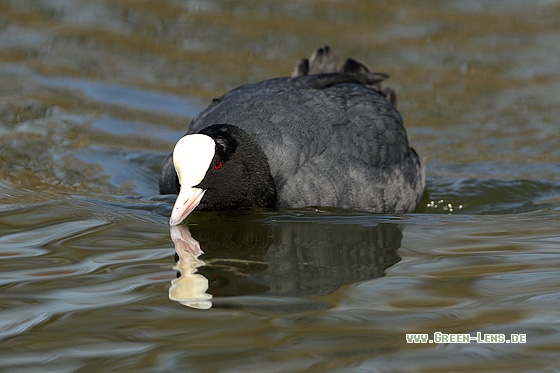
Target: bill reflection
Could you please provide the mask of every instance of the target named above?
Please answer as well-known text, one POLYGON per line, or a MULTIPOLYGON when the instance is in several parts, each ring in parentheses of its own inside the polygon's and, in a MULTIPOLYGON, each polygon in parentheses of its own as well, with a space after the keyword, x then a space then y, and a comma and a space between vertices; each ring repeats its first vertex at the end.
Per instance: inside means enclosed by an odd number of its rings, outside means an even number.
POLYGON ((203 309, 209 309, 212 305, 212 295, 206 293, 208 289, 208 279, 202 275, 197 273, 197 268, 206 264, 198 258, 203 252, 198 241, 193 238, 188 228, 179 226, 172 226, 170 230, 171 237, 174 242, 177 260, 174 269, 178 271, 178 277, 171 281, 171 285, 169 291, 169 298, 182 304, 192 308, 203 309))

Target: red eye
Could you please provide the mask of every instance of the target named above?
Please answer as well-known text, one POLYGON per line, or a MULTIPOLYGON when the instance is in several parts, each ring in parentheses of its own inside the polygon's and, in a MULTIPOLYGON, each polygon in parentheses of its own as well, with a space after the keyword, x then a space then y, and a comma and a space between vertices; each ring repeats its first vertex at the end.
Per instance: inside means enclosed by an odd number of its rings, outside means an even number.
POLYGON ((223 163, 224 162, 220 161, 218 163, 214 165, 214 169, 217 170, 221 169, 223 165, 223 163))

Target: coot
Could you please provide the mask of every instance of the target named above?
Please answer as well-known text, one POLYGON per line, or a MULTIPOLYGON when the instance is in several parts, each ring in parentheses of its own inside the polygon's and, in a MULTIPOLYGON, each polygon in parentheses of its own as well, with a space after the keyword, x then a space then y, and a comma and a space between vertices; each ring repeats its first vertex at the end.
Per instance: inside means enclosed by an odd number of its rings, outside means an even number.
POLYGON ((193 119, 185 136, 178 141, 172 153, 163 162, 159 180, 160 194, 178 194, 170 219, 170 225, 178 225, 193 210, 216 210, 260 207, 277 208, 294 208, 308 206, 336 207, 381 213, 404 213, 414 211, 422 196, 425 184, 425 173, 422 160, 410 146, 401 116, 396 108, 396 96, 393 90, 380 84, 388 75, 374 72, 363 63, 350 59, 338 71, 336 54, 327 46, 315 51, 309 60, 305 59, 299 63, 291 77, 283 77, 241 86, 219 98, 193 119))

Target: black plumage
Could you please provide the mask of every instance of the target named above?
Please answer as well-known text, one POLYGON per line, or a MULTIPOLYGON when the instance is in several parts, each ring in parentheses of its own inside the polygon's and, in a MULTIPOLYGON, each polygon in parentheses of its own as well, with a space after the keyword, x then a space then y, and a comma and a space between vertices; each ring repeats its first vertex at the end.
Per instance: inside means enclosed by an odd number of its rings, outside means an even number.
MULTIPOLYGON (((417 207, 424 189, 424 168, 418 154, 410 147, 402 119, 391 98, 396 98, 392 90, 382 89, 380 83, 387 75, 371 72, 363 63, 359 69, 353 59, 346 71, 272 79, 239 87, 222 96, 194 118, 188 130, 188 134, 205 133, 216 140, 216 158, 224 151, 219 141, 232 143, 222 169, 213 170, 217 159, 213 161, 205 178, 198 187, 207 190, 198 209, 222 209, 227 208, 329 206, 384 213, 398 213, 411 212, 417 207), (239 200, 232 191, 238 189, 254 201, 244 200, 238 204, 221 200, 231 198, 239 200)), ((172 162, 169 157, 163 164, 160 179, 161 194, 177 193, 179 185, 172 162)), ((323 57, 328 58, 332 53, 329 48, 323 57)))

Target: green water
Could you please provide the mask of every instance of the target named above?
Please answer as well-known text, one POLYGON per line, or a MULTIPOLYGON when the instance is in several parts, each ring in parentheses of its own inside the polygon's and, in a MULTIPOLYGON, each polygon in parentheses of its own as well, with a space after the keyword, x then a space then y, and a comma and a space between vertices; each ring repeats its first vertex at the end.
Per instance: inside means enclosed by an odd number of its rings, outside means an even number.
POLYGON ((560 350, 560 155, 559 106, 560 4, 554 1, 473 1, 397 2, 101 1, 0 1, 0 372, 201 371, 238 372, 551 371, 560 369, 557 357, 560 350), (392 76, 387 83, 395 88, 412 146, 426 159, 428 193, 416 214, 389 216, 338 210, 262 210, 222 213, 193 213, 187 224, 172 232, 167 224, 173 198, 157 196, 157 177, 160 163, 186 129, 190 119, 216 97, 237 85, 289 74, 298 60, 328 42, 342 59, 351 55, 392 76), (451 334, 526 334, 526 343, 406 343, 406 333, 451 334))

